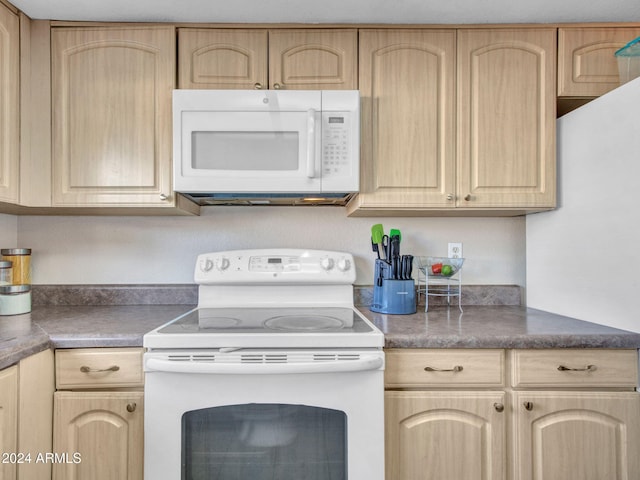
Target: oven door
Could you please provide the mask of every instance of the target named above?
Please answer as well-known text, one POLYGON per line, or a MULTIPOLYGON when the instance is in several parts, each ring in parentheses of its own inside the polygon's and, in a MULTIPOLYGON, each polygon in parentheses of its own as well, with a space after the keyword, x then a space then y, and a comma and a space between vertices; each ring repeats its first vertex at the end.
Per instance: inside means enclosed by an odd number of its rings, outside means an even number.
POLYGON ((343 360, 326 357, 327 352, 313 353, 318 359, 310 362, 304 353, 300 359, 262 363, 260 352, 246 352, 247 364, 221 363, 217 365, 198 351, 198 359, 168 360, 167 356, 153 352, 145 354, 145 480, 301 480, 384 480, 383 393, 383 352, 375 350, 359 353, 343 360))

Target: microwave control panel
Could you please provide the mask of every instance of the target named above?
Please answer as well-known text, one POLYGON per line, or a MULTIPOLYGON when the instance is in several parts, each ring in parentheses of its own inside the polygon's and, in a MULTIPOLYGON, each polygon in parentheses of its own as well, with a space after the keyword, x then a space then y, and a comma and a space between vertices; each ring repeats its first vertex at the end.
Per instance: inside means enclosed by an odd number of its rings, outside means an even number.
POLYGON ((350 116, 349 112, 322 112, 322 173, 323 177, 348 173, 351 167, 350 162, 350 116))

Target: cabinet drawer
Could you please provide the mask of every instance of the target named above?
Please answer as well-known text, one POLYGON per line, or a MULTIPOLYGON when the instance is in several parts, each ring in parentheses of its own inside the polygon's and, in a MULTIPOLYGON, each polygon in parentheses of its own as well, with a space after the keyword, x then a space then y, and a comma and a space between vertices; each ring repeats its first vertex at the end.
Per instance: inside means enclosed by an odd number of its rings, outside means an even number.
POLYGON ((144 383, 142 362, 143 348, 92 348, 90 349, 79 349, 57 350, 55 355, 56 369, 56 389, 110 388, 142 387, 144 383))
POLYGON ((386 351, 385 384, 386 388, 435 387, 475 387, 502 386, 504 382, 504 355, 503 350, 444 349, 415 350, 409 349, 394 349, 386 351))
POLYGON ((636 350, 566 349, 552 349, 550 350, 515 350, 511 351, 512 359, 512 387, 636 387, 638 382, 638 359, 636 350))

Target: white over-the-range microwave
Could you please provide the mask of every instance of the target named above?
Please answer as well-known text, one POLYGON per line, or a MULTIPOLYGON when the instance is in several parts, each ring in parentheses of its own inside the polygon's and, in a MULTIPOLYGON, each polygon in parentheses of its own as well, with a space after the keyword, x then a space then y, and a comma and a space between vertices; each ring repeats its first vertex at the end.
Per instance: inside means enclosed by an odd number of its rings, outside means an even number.
POLYGON ((358 91, 208 90, 173 90, 174 190, 185 195, 201 205, 238 204, 243 205, 316 204, 344 205, 359 189, 360 101, 358 91))

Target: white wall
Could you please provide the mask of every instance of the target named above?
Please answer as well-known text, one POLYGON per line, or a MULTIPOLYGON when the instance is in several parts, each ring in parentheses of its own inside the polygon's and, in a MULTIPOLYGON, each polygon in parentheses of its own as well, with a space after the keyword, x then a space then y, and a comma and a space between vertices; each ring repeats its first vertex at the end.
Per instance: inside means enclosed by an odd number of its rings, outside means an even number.
POLYGON ((32 248, 33 282, 37 284, 191 283, 196 256, 200 253, 232 249, 286 247, 343 250, 354 254, 358 271, 357 285, 372 285, 374 255, 370 243, 370 226, 380 221, 386 229, 399 228, 402 233, 402 254, 446 256, 448 241, 463 241, 463 252, 467 260, 463 270, 463 282, 469 284, 513 284, 525 286, 525 222, 523 217, 509 218, 347 218, 344 209, 337 207, 206 207, 201 217, 66 217, 22 216, 18 218, 18 234, 20 246, 32 248))
POLYGON ((526 222, 527 305, 532 307, 624 329, 640 332, 640 311, 638 307, 640 259, 640 125, 638 121, 638 107, 640 103, 640 79, 636 79, 558 120, 559 202, 560 208, 555 211, 528 216, 526 222))

